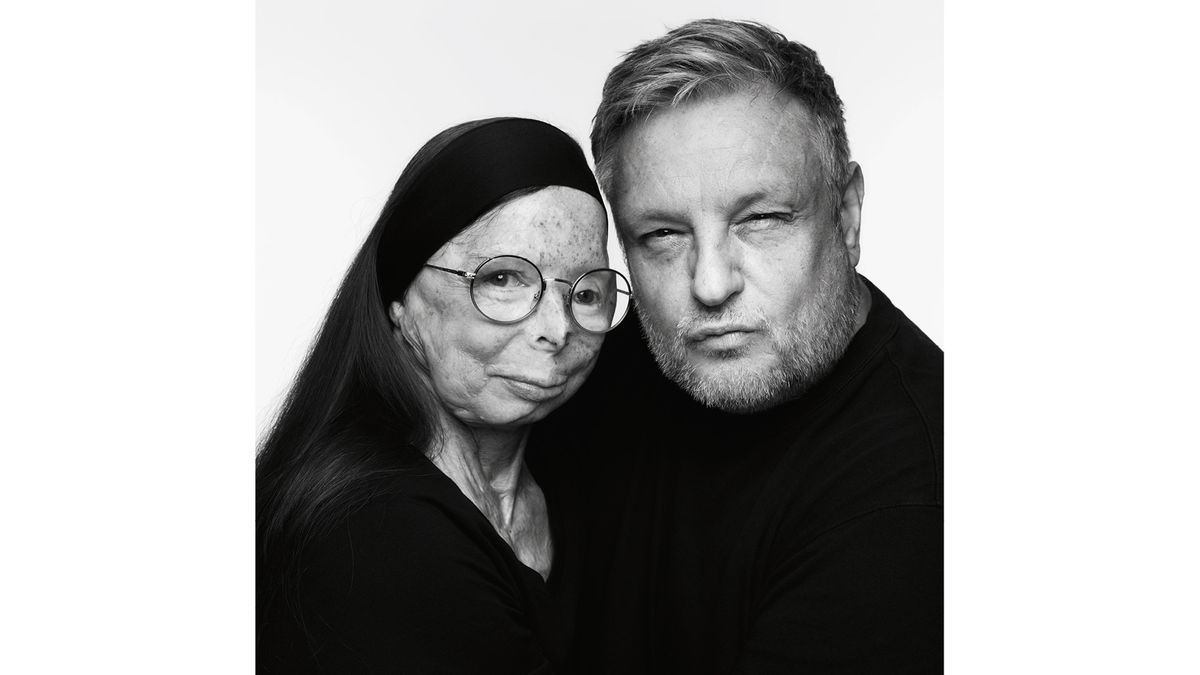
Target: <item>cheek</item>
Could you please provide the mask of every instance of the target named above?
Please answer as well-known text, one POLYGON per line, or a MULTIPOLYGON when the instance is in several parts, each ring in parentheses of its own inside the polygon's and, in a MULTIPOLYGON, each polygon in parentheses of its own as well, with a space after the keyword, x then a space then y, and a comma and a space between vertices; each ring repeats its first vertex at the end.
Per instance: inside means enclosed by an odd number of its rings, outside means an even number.
POLYGON ((428 360, 436 391, 445 402, 455 405, 466 405, 483 390, 487 382, 486 367, 499 359, 509 341, 503 336, 495 335, 484 326, 466 326, 460 324, 449 326, 438 341, 434 356, 428 360))
POLYGON ((604 339, 602 335, 579 333, 574 337, 569 345, 560 355, 562 361, 572 372, 572 378, 582 381, 593 367, 598 356, 604 339))
POLYGON ((480 393, 486 383, 485 367, 503 351, 511 337, 495 330, 495 326, 478 315, 473 306, 440 298, 441 302, 430 303, 429 309, 419 317, 417 327, 434 391, 442 402, 453 409, 467 404, 480 393))
POLYGON ((824 273, 831 261, 829 256, 813 242, 798 238, 787 245, 781 245, 769 250, 758 250, 747 254, 744 259, 743 271, 746 281, 745 295, 763 304, 763 309, 775 314, 786 314, 800 310, 808 298, 817 292, 824 273))
MULTIPOLYGON (((527 424, 539 420, 573 396, 586 379, 598 355, 602 340, 599 336, 574 336, 566 347, 553 357, 562 372, 569 373, 568 384, 562 395, 550 401, 531 402, 514 395, 500 378, 488 377, 487 366, 498 365, 512 366, 527 363, 531 357, 540 362, 546 355, 530 349, 519 332, 507 327, 501 330, 508 334, 487 336, 489 331, 478 330, 469 340, 465 335, 443 350, 444 361, 436 370, 435 385, 444 404, 464 423, 504 426, 527 424)), ((534 368, 540 372, 545 366, 540 364, 534 368)))
POLYGON ((690 307, 691 281, 685 260, 681 257, 670 259, 658 257, 645 257, 639 258, 631 255, 629 261, 630 272, 635 300, 639 307, 658 325, 675 325, 685 308, 690 307))
POLYGON ((563 368, 569 372, 568 383, 562 395, 552 400, 536 405, 533 410, 523 417, 523 421, 530 422, 542 419, 573 397, 586 380, 595 364, 603 341, 603 337, 589 334, 574 337, 571 343, 557 355, 556 359, 563 368))

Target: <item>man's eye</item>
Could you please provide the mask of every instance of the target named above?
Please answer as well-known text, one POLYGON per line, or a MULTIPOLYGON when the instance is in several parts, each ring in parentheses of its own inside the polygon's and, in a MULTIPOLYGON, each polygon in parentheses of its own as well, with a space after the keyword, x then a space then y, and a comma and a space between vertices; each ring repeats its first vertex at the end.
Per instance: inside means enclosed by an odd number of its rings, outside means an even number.
POLYGON ((662 228, 648 232, 641 237, 644 240, 660 239, 668 237, 677 233, 677 231, 665 228, 662 228))
POLYGON ((768 212, 766 213, 757 213, 751 214, 744 219, 744 222, 758 222, 781 221, 788 221, 792 220, 792 214, 780 212, 768 212))

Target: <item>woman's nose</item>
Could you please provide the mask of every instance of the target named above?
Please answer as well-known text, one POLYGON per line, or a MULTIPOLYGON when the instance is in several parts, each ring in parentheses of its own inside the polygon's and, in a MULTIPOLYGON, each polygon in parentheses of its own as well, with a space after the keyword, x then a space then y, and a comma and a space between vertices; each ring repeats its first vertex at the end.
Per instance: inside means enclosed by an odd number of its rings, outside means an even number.
POLYGON ((573 327, 568 300, 566 294, 555 287, 555 281, 549 281, 534 313, 530 318, 538 344, 555 350, 561 349, 573 327))

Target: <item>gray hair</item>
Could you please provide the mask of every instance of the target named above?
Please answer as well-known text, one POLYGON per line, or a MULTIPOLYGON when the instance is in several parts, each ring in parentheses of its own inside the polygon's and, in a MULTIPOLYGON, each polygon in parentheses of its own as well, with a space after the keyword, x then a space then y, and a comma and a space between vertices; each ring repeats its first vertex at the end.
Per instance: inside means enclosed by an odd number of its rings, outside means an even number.
POLYGON ((792 94, 805 106, 814 130, 824 169, 825 188, 831 192, 836 214, 850 156, 841 98, 813 50, 758 22, 702 19, 685 24, 656 39, 646 41, 632 49, 608 75, 603 88, 601 103, 593 120, 591 143, 600 185, 611 200, 615 177, 616 147, 626 130, 660 109, 676 106, 699 94, 715 91, 724 92, 757 85, 769 85, 792 94))

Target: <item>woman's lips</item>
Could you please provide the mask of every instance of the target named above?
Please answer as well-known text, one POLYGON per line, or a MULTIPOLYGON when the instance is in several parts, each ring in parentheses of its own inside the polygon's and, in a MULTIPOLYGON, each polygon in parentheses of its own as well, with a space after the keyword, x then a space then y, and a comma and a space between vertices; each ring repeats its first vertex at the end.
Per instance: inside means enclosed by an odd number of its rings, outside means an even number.
POLYGON ((552 371, 548 373, 535 375, 515 368, 498 368, 489 373, 494 377, 500 378, 508 390, 518 397, 533 402, 541 402, 553 399, 562 395, 566 390, 569 381, 569 377, 552 371))
POLYGON ((567 380, 539 380, 527 377, 501 376, 505 384, 514 394, 523 399, 533 402, 541 402, 553 399, 564 393, 566 389, 567 380))

